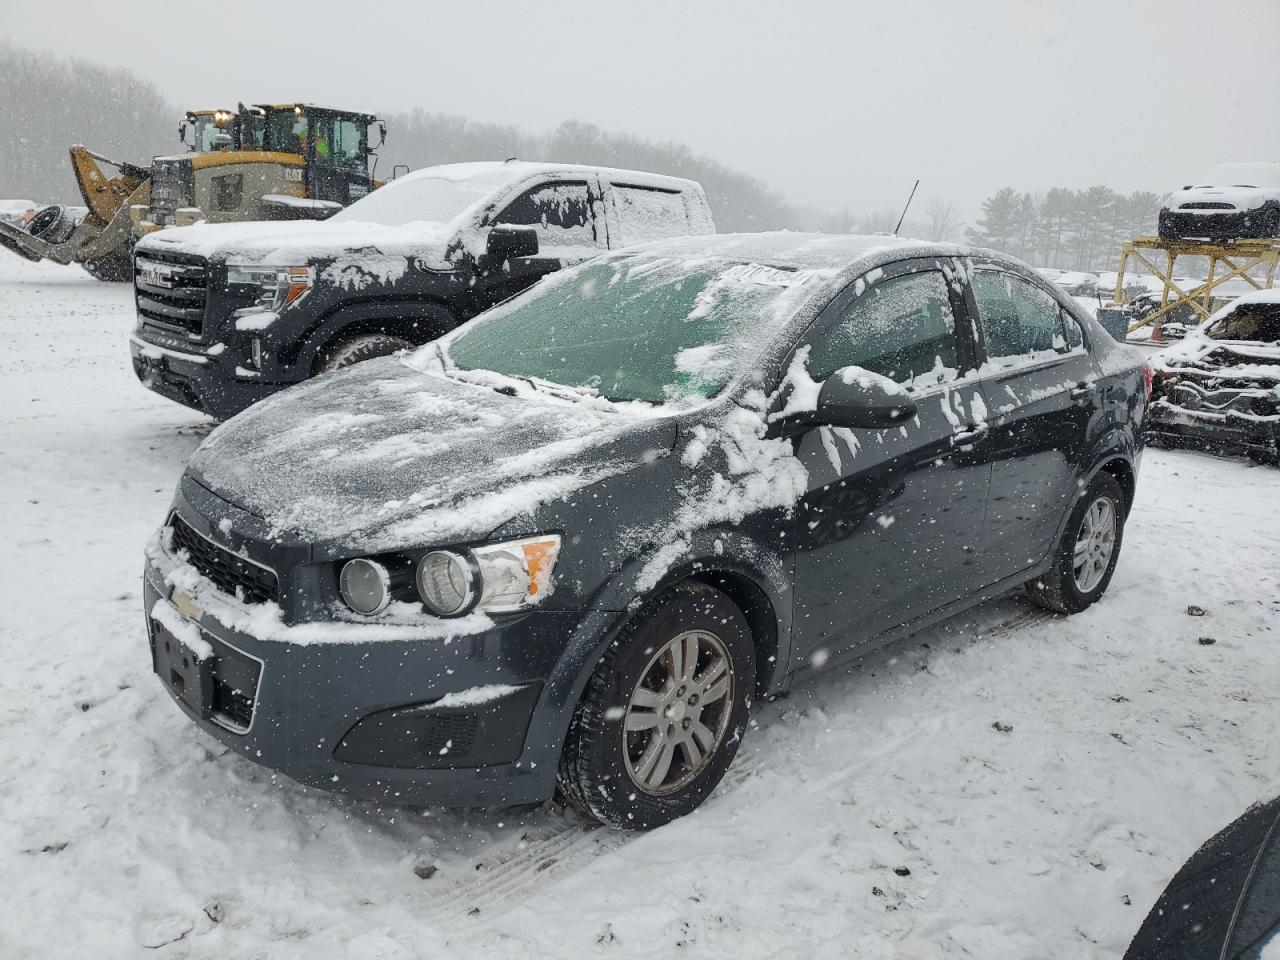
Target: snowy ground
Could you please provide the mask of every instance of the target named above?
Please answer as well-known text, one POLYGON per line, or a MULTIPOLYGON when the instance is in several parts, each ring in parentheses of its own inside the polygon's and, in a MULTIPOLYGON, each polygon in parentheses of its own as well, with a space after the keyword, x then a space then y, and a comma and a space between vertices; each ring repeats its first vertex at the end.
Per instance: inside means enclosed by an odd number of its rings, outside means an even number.
POLYGON ((7 256, 0 263, 0 515, 5 523, 0 574, 0 957, 273 957, 728 957, 1021 958, 1118 956, 1175 869, 1206 838, 1258 799, 1280 791, 1280 754, 1274 749, 1280 669, 1280 524, 1276 511, 1280 471, 1192 453, 1149 451, 1117 575, 1105 602, 1071 621, 1041 614, 1013 599, 992 603, 847 671, 839 671, 761 708, 727 783, 697 815, 643 837, 613 833, 549 807, 530 812, 400 809, 348 802, 276 779, 196 732, 150 674, 139 595, 143 543, 162 516, 185 458, 210 428, 207 421, 143 390, 129 371, 126 336, 134 320, 128 287, 95 283, 74 268, 29 265, 7 256))

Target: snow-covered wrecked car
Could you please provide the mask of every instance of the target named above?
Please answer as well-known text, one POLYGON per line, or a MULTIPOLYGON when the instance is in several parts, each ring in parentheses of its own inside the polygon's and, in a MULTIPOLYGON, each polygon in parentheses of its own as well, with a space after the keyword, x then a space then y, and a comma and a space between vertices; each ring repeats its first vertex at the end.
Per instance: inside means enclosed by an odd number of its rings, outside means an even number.
POLYGON ((1280 289, 1268 289, 1241 296, 1217 312, 1201 326, 1191 330, 1182 341, 1164 350, 1155 360, 1155 397, 1148 425, 1149 435, 1155 441, 1168 444, 1195 443, 1237 453, 1244 452, 1260 462, 1280 463, 1280 289))
POLYGON ((156 671, 186 714, 241 755, 318 787, 388 800, 503 805, 544 800, 557 788, 596 818, 623 827, 650 827, 690 811, 714 789, 739 746, 751 701, 1014 587, 1059 612, 1081 611, 1103 595, 1115 566, 1138 471, 1148 372, 1134 349, 1116 343, 1083 310, 1028 269, 991 253, 884 238, 776 233, 697 238, 642 245, 565 270, 465 327, 410 354, 369 361, 274 396, 217 429, 194 454, 167 518, 146 552, 145 611, 156 671))
POLYGON ((417 170, 375 191, 325 221, 195 225, 156 232, 139 243, 134 263, 138 323, 130 343, 134 371, 147 388, 222 420, 274 393, 317 374, 427 342, 565 266, 638 241, 714 233, 714 224, 702 186, 691 180, 610 168, 511 161, 444 165, 417 170))
POLYGON ((1211 168, 1196 185, 1189 185, 1169 195, 1164 202, 1158 216, 1158 234, 1165 239, 1228 240, 1246 238, 1280 238, 1280 162, 1257 162, 1253 163, 1226 163, 1211 168))

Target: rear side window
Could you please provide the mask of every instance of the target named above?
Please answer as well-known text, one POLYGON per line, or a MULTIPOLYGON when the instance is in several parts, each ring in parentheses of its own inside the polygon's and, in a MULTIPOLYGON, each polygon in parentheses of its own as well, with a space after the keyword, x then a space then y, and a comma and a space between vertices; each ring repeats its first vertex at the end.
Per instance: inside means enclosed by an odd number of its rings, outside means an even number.
POLYGON ((871 287, 851 302, 837 321, 811 348, 808 374, 819 382, 845 366, 858 366, 891 379, 910 390, 921 390, 958 379, 960 368, 954 317, 945 279, 941 271, 932 270, 888 278, 871 287))
POLYGON ((1083 345, 1083 338, 1079 326, 1050 294, 1020 277, 997 270, 977 270, 972 279, 972 288, 983 328, 988 360, 1000 367, 1008 367, 1031 361, 1042 360, 1069 353, 1083 345))
POLYGON ((597 241, 590 205, 588 187, 585 182, 558 182, 541 184, 527 190, 512 200, 495 220, 496 224, 533 227, 538 234, 540 254, 550 249, 568 247, 597 246, 597 241))
POLYGON ((614 198, 615 220, 618 236, 613 243, 615 247, 647 241, 687 235, 690 231, 690 223, 683 196, 679 192, 658 189, 614 184, 612 188, 614 198))

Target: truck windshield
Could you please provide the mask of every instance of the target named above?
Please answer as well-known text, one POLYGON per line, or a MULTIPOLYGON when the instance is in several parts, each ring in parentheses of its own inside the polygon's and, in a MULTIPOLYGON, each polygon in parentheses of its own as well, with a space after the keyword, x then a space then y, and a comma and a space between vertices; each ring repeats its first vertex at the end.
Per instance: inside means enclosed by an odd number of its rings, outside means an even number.
POLYGON ((471 205, 493 192, 494 183, 481 179, 452 180, 444 178, 412 176, 383 186, 331 217, 329 221, 367 222, 396 226, 421 221, 443 223, 451 221, 471 205))
POLYGON ((716 396, 748 360, 747 353, 761 349, 771 327, 790 317, 809 294, 810 271, 707 258, 692 260, 639 255, 596 261, 552 275, 526 293, 468 326, 448 347, 450 361, 460 370, 488 370, 516 378, 540 380, 589 391, 611 400, 660 404, 716 396))

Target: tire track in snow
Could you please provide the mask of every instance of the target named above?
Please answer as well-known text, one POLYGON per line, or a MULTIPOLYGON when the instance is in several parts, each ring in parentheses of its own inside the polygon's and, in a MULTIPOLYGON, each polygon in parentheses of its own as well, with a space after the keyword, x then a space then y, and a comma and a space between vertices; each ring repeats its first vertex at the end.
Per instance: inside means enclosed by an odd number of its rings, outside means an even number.
MULTIPOLYGON (((565 814, 578 820, 526 844, 511 855, 501 855, 490 865, 478 863, 475 876, 464 879, 430 899, 426 912, 443 932, 461 932, 474 925, 479 925, 521 905, 529 893, 553 880, 572 874, 598 857, 615 852, 644 834, 612 829, 571 813, 565 814)), ((1055 614, 1039 609, 1025 609, 1006 619, 975 630, 973 639, 997 639, 1021 632, 1057 618, 1055 614)), ((755 752, 738 755, 712 797, 735 789, 762 770, 765 759, 755 752)), ((808 792, 823 792, 854 775, 857 768, 845 768, 803 786, 808 792)), ((867 763, 880 758, 897 747, 896 741, 866 756, 867 763)))

